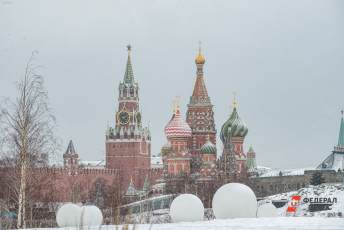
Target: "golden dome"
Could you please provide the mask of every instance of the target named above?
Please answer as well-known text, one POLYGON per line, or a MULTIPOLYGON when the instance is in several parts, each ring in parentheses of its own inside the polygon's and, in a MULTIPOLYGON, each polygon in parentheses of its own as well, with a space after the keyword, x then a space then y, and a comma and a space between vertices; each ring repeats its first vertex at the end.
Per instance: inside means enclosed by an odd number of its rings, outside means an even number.
POLYGON ((202 53, 201 50, 201 42, 199 42, 199 50, 198 54, 195 59, 195 63, 198 64, 204 64, 205 62, 205 58, 202 53))
POLYGON ((195 63, 198 64, 204 64, 205 62, 205 57, 200 53, 196 56, 195 61, 195 63))

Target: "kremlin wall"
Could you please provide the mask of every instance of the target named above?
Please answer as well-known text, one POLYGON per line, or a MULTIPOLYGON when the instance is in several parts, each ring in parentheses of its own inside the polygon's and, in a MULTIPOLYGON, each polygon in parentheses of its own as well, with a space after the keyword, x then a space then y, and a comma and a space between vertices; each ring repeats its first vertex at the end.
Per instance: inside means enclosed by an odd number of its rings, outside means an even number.
MULTIPOLYGON (((139 84, 135 79, 131 59, 131 47, 128 45, 128 54, 126 68, 123 79, 118 85, 118 107, 115 113, 115 127, 107 127, 105 139, 105 164, 101 165, 84 164, 79 161, 79 156, 71 140, 63 157, 63 166, 32 169, 33 173, 39 176, 36 187, 41 189, 37 198, 37 202, 44 200, 48 202, 94 202, 102 197, 104 203, 112 203, 114 194, 118 194, 119 204, 128 203, 141 199, 164 194, 193 193, 200 197, 206 207, 210 207, 212 197, 217 188, 228 182, 240 182, 249 185, 255 192, 258 197, 296 190, 309 185, 312 174, 317 170, 322 171, 325 182, 343 182, 344 152, 344 122, 342 117, 338 144, 333 151, 318 167, 311 170, 305 170, 298 174, 279 172, 273 175, 263 172, 257 165, 255 152, 251 146, 246 153, 244 149, 245 138, 249 130, 247 126, 240 116, 236 98, 233 102, 233 110, 218 132, 215 124, 213 106, 204 81, 204 67, 206 60, 200 49, 195 59, 196 73, 194 88, 187 105, 186 118, 181 115, 185 113, 180 110, 179 101, 174 101, 174 110, 169 121, 166 125, 164 131, 166 142, 161 148, 161 161, 158 165, 152 160, 151 151, 151 136, 149 128, 143 125, 144 116, 141 114, 139 96, 139 84), (217 149, 215 139, 218 134, 223 144, 223 149, 217 149)), ((9 174, 11 170, 0 168, 1 175, 9 174)), ((6 190, 0 193, 0 198, 6 197, 6 190)), ((2 176, 1 183, 11 176, 2 176)))

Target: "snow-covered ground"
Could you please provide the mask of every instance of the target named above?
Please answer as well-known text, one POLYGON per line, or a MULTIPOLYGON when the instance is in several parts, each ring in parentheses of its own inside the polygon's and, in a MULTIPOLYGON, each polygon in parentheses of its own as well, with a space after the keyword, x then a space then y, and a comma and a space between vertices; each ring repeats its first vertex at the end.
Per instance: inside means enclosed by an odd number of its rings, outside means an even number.
MULTIPOLYGON (((137 215, 129 221, 139 222, 139 220, 147 223, 154 223, 153 225, 145 224, 139 224, 135 226, 134 230, 172 230, 177 229, 186 230, 211 230, 216 229, 227 230, 249 230, 253 229, 260 230, 273 230, 289 230, 293 229, 298 230, 322 229, 335 230, 339 229, 344 230, 344 184, 322 184, 324 185, 312 186, 291 192, 270 196, 258 203, 268 202, 272 200, 282 200, 284 199, 290 201, 290 197, 294 195, 300 195, 303 199, 304 197, 311 198, 321 197, 332 198, 337 198, 337 203, 333 204, 330 210, 315 212, 310 212, 308 209, 309 203, 301 202, 297 209, 295 216, 291 217, 287 217, 286 214, 287 205, 277 209, 279 217, 271 218, 247 218, 220 220, 212 220, 213 217, 210 209, 206 211, 205 221, 201 222, 187 223, 166 223, 171 221, 168 213, 168 209, 158 210, 153 211, 153 213, 142 213, 142 216, 137 215), (331 218, 324 218, 326 217, 333 217, 331 218)), ((118 230, 122 230, 122 227, 118 226, 105 226, 105 225, 100 228, 86 228, 84 229, 118 230)))
MULTIPOLYGON (((277 217, 275 218, 243 218, 237 219, 217 220, 198 222, 191 222, 167 224, 145 225, 136 225, 134 229, 133 226, 129 226, 129 229, 142 230, 316 230, 344 230, 344 218, 323 218, 315 217, 311 218, 307 217, 277 217)), ((84 229, 97 230, 122 230, 122 227, 110 226, 101 226, 103 227, 86 228, 84 229)), ((71 230, 74 228, 68 228, 71 230)))
MULTIPOLYGON (((344 216, 344 184, 323 184, 316 186, 310 186, 306 188, 302 188, 297 191, 279 194, 267 197, 267 200, 280 200, 285 199, 290 200, 290 196, 297 195, 301 196, 301 202, 296 211, 295 216, 320 216, 325 217, 344 216), (332 198, 330 199, 336 198, 337 202, 332 205, 330 210, 314 212, 308 212, 309 203, 303 202, 303 198, 332 198)), ((279 216, 285 216, 286 214, 287 204, 284 207, 277 209, 279 213, 279 216)))

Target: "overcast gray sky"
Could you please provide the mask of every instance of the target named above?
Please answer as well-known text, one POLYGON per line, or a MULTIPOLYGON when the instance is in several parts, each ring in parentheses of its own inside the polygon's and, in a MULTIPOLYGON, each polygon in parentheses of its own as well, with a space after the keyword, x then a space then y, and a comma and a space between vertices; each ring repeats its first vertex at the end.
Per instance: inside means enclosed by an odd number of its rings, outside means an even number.
POLYGON ((127 56, 125 45, 132 44, 132 59, 135 77, 140 86, 140 96, 144 122, 150 125, 152 136, 152 154, 156 154, 166 140, 163 131, 165 125, 171 116, 173 98, 180 95, 183 114, 192 91, 195 79, 195 67, 194 60, 200 39, 206 59, 205 70, 205 82, 214 107, 218 135, 222 124, 229 115, 233 92, 237 92, 239 114, 250 128, 245 143, 246 151, 251 143, 257 154, 258 164, 275 168, 291 168, 317 165, 330 152, 337 141, 339 128, 340 112, 344 105, 344 1, 301 0, 231 1, 154 1, 150 0, 142 1, 70 1, 0 0, 0 97, 15 97, 14 82, 23 76, 25 65, 33 49, 40 51, 35 62, 45 67, 40 71, 45 77, 51 105, 58 120, 57 134, 63 139, 61 158, 69 139, 73 140, 81 158, 92 160, 103 159, 105 154, 104 134, 108 122, 113 125, 115 109, 117 105, 118 83, 123 78, 127 56))

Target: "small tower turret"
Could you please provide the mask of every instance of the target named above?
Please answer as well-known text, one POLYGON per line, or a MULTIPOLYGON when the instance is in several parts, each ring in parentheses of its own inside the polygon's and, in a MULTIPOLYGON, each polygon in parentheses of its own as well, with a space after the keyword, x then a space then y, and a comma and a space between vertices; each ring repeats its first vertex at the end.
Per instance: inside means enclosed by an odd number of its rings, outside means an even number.
POLYGON ((256 154, 251 145, 247 153, 246 166, 249 173, 252 174, 256 171, 257 167, 256 160, 256 154))
POLYGON ((78 168, 78 155, 75 150, 72 140, 70 140, 66 151, 64 155, 63 153, 64 165, 64 167, 70 169, 70 170, 74 170, 78 168))

